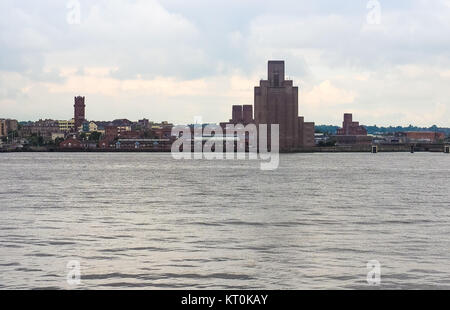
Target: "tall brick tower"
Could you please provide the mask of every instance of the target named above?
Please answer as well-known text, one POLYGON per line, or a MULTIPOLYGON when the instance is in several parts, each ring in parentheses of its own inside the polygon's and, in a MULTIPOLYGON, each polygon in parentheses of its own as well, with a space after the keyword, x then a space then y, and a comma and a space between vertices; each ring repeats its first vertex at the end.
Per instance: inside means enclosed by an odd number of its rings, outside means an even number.
POLYGON ((268 80, 260 80, 260 85, 255 87, 254 96, 254 116, 256 125, 265 124, 269 125, 274 124, 279 124, 280 136, 280 151, 290 151, 300 147, 314 146, 314 123, 310 123, 304 122, 304 118, 298 116, 298 87, 293 87, 293 80, 285 80, 285 65, 284 61, 268 61, 268 80))
POLYGON ((260 87, 255 87, 254 100, 255 125, 264 124, 279 124, 280 134, 280 151, 287 151, 298 146, 298 134, 299 130, 298 113, 298 87, 293 87, 293 81, 289 80, 285 80, 285 66, 284 61, 268 61, 268 80, 260 80, 260 87))
POLYGON ((243 118, 244 124, 248 124, 253 122, 253 106, 251 105, 244 105, 243 108, 243 118))
POLYGON ((77 131, 78 129, 82 124, 85 120, 85 97, 77 96, 79 97, 75 97, 74 112, 75 130, 77 131))
POLYGON ((243 119, 243 106, 241 105, 233 105, 232 110, 232 117, 233 123, 242 123, 243 119))

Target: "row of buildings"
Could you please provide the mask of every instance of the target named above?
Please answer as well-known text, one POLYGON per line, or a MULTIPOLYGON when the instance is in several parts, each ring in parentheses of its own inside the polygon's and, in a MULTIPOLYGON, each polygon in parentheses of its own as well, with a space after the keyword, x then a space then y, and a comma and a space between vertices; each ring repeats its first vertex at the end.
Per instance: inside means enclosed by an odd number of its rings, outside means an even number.
MULTIPOLYGON (((173 125, 166 122, 155 124, 146 119, 133 122, 126 119, 120 119, 112 121, 87 121, 85 110, 86 106, 85 97, 78 96, 74 98, 74 117, 70 120, 52 120, 48 119, 35 122, 21 123, 21 137, 39 136, 45 142, 56 141, 61 148, 98 148, 102 149, 119 148, 160 148, 167 149, 175 139, 171 134, 173 125)), ((268 66, 268 80, 261 80, 259 85, 254 89, 254 105, 235 105, 232 109, 232 117, 228 122, 220 123, 224 127, 228 123, 249 125, 254 123, 258 129, 260 124, 279 124, 280 134, 280 151, 294 151, 301 147, 314 147, 314 122, 305 122, 303 117, 298 116, 298 87, 293 85, 293 80, 285 80, 285 66, 284 61, 269 61, 268 66)), ((270 125, 268 134, 270 138, 270 125)))
POLYGON ((87 121, 85 114, 85 97, 74 97, 74 117, 69 120, 54 120, 50 119, 40 120, 33 122, 18 122, 14 120, 0 120, 1 129, 0 138, 10 136, 9 144, 23 145, 32 144, 34 140, 38 147, 43 145, 57 147, 64 149, 88 149, 133 148, 150 147, 154 149, 166 149, 171 142, 171 132, 173 125, 165 121, 158 123, 152 122, 147 119, 139 120, 135 122, 127 119, 118 119, 111 121, 87 121), (9 135, 13 129, 16 136, 9 135))
MULTIPOLYGON (((227 124, 255 124, 258 129, 261 124, 278 124, 280 135, 280 151, 287 152, 311 148, 325 141, 331 140, 337 145, 363 145, 377 143, 429 143, 438 142, 445 139, 445 134, 436 132, 413 132, 397 133, 390 136, 376 136, 368 135, 366 128, 353 120, 353 114, 345 113, 342 126, 335 135, 326 137, 315 134, 315 124, 311 122, 306 122, 303 116, 299 116, 298 94, 299 88, 293 85, 293 81, 285 78, 285 61, 268 61, 267 80, 261 80, 254 90, 254 100, 253 105, 233 105, 232 110, 232 118, 220 124, 224 130, 227 124)), ((134 122, 127 119, 118 119, 111 121, 87 121, 86 116, 86 106, 85 97, 78 96, 74 98, 74 117, 69 120, 55 120, 47 119, 34 122, 19 122, 9 119, 0 119, 0 141, 6 140, 10 143, 20 139, 21 143, 26 143, 26 139, 38 137, 37 144, 55 144, 61 148, 140 149, 150 149, 170 150, 170 146, 175 139, 171 134, 173 125, 167 122, 155 123, 145 119, 134 122)), ((268 135, 270 137, 270 125, 268 135)), ((268 143, 270 149, 270 138, 268 143)))
POLYGON ((357 145, 380 144, 404 144, 427 143, 442 143, 445 141, 446 137, 445 133, 441 132, 419 131, 412 131, 396 132, 388 134, 383 134, 369 135, 365 127, 360 125, 359 122, 353 121, 353 115, 349 113, 344 114, 344 119, 342 128, 338 129, 336 135, 331 137, 336 143, 338 145, 357 145))

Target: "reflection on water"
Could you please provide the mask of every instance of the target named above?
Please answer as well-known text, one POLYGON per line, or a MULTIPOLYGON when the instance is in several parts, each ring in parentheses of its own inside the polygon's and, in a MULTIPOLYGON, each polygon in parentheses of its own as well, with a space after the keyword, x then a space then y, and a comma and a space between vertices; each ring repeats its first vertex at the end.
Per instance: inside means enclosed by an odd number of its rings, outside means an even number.
POLYGON ((0 193, 0 288, 73 288, 66 283, 67 262, 77 259, 81 265, 81 285, 76 288, 229 289, 369 288, 366 281, 368 260, 379 260, 382 270, 382 288, 450 288, 450 194, 448 187, 450 168, 450 156, 444 154, 418 153, 385 154, 296 154, 282 155, 279 170, 261 172, 259 162, 241 161, 174 161, 169 154, 79 154, 26 153, 22 154, 0 154, 0 174, 2 178, 0 193))

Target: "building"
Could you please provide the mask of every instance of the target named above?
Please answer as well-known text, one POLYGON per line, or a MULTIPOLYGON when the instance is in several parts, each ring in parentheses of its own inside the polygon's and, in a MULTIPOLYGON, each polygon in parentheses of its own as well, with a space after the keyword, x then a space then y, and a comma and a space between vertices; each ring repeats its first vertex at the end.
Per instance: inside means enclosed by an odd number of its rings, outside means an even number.
POLYGON ((412 131, 408 132, 400 132, 395 134, 396 137, 398 137, 400 143, 436 143, 443 142, 445 139, 445 133, 441 132, 430 132, 422 131, 424 132, 416 131, 412 131))
POLYGON ((31 122, 25 125, 23 125, 22 131, 25 136, 29 136, 34 135, 43 136, 44 140, 48 141, 52 140, 52 135, 56 133, 61 133, 60 127, 58 121, 47 119, 45 120, 40 120, 35 122, 31 122))
POLYGON ((345 136, 343 135, 352 136, 367 136, 367 131, 364 127, 359 125, 359 122, 355 122, 354 123, 353 118, 351 113, 345 113, 344 116, 343 126, 342 128, 337 130, 337 135, 345 136))
POLYGON ((139 138, 141 132, 131 131, 131 127, 123 127, 113 126, 111 122, 110 125, 106 126, 104 136, 99 142, 100 147, 104 148, 114 143, 120 138, 139 138))
POLYGON ((253 112, 253 106, 251 105, 243 105, 243 120, 244 124, 254 123, 253 112))
POLYGON ((232 119, 229 121, 232 123, 238 124, 242 124, 243 122, 243 106, 241 105, 233 105, 232 108, 232 119))
POLYGON ((10 132, 17 131, 19 126, 19 124, 17 120, 9 119, 0 119, 0 138, 2 137, 6 137, 10 132))
POLYGON ((136 123, 133 129, 136 130, 138 129, 143 130, 149 130, 151 125, 149 120, 144 118, 145 119, 140 120, 136 123))
POLYGON ((122 127, 110 125, 105 128, 105 136, 116 137, 118 137, 125 134, 127 132, 131 132, 131 127, 122 127))
POLYGON ((173 125, 167 122, 163 122, 159 124, 155 124, 147 120, 139 121, 138 123, 147 127, 152 127, 144 130, 141 126, 139 126, 133 130, 134 124, 128 120, 123 119, 121 120, 115 120, 109 123, 105 128, 104 135, 99 142, 99 147, 103 149, 112 148, 118 148, 122 142, 122 148, 133 148, 137 145, 132 144, 138 142, 137 148, 144 149, 149 148, 156 148, 162 145, 166 145, 168 141, 173 141, 172 132, 173 125), (121 142, 118 145, 117 142, 121 142))
POLYGON ((8 134, 8 129, 6 120, 2 119, 0 119, 0 138, 2 137, 6 137, 8 134))
POLYGON ((57 139, 63 139, 65 138, 65 134, 63 133, 52 133, 51 140, 54 141, 57 139))
POLYGON ((75 120, 73 119, 69 120, 58 120, 57 122, 59 126, 60 131, 67 133, 70 132, 74 131, 75 125, 75 120))
POLYGON ((397 132, 380 135, 376 135, 374 139, 374 143, 381 144, 400 144, 419 143, 423 144, 432 143, 444 143, 446 138, 445 132, 421 131, 404 131, 402 132, 397 132))
POLYGON ((260 124, 279 124, 280 138, 280 151, 289 151, 294 150, 300 147, 311 147, 315 145, 314 138, 314 123, 304 122, 304 118, 298 116, 298 87, 293 86, 293 80, 285 80, 285 65, 284 61, 268 61, 268 80, 260 80, 260 85, 254 89, 254 121, 258 128, 260 124))
POLYGON ((73 138, 69 138, 59 144, 60 148, 65 149, 82 149, 82 144, 80 141, 73 138))
POLYGON ((299 133, 299 146, 302 147, 311 147, 316 145, 315 138, 315 126, 314 122, 306 122, 304 121, 304 117, 299 117, 298 119, 299 133))
POLYGON ((254 123, 253 114, 253 106, 251 105, 233 105, 232 108, 232 118, 228 122, 224 122, 220 123, 220 125, 225 131, 226 125, 230 124, 234 125, 241 124, 245 126, 254 123))
POLYGON ((99 129, 98 125, 94 122, 85 121, 81 124, 80 128, 80 132, 88 133, 97 132, 99 131, 99 129))
POLYGON ((160 128, 158 128, 152 129, 152 134, 155 138, 163 140, 170 139, 172 138, 172 131, 173 125, 171 124, 165 123, 163 124, 162 124, 160 128))
POLYGON ((106 128, 111 125, 111 122, 99 121, 95 121, 94 123, 96 124, 97 128, 96 132, 97 131, 101 133, 104 134, 105 134, 106 128))
POLYGON ((366 128, 360 125, 359 122, 354 122, 353 117, 351 113, 344 113, 343 127, 337 130, 337 134, 333 138, 336 142, 337 145, 365 145, 373 143, 373 137, 368 136, 366 128))
POLYGON ((114 126, 119 127, 128 131, 131 131, 133 124, 133 122, 127 119, 116 119, 111 122, 111 126, 114 126))
POLYGON ((96 132, 98 131, 98 127, 96 123, 94 122, 89 122, 88 128, 89 132, 96 132))
POLYGON ((361 136, 353 135, 335 135, 337 136, 333 136, 333 138, 338 146, 345 145, 369 145, 373 143, 373 137, 360 135, 361 136))
POLYGON ((85 120, 85 97, 78 96, 78 97, 73 98, 75 99, 74 110, 74 123, 75 131, 77 131, 82 125, 85 120))

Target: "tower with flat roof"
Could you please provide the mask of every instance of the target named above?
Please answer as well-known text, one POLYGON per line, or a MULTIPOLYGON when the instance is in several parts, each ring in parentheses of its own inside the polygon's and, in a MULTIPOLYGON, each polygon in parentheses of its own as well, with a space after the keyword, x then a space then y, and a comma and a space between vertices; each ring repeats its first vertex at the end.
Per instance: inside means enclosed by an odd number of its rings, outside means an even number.
POLYGON ((304 122, 304 118, 298 116, 298 87, 293 86, 293 80, 285 80, 285 61, 268 61, 268 75, 267 80, 261 80, 259 86, 254 89, 254 114, 255 124, 259 127, 260 124, 279 124, 280 142, 280 151, 290 151, 302 147, 310 147, 314 146, 314 123, 310 122, 304 122))
POLYGON ((293 81, 289 80, 285 80, 285 65, 284 61, 268 61, 268 76, 267 80, 261 80, 259 86, 254 89, 254 116, 256 125, 265 124, 279 124, 280 136, 280 151, 287 151, 298 147, 299 141, 298 100, 298 87, 293 87, 293 81))
POLYGON ((85 97, 84 97, 79 96, 74 98, 75 102, 74 107, 74 120, 75 130, 77 131, 80 126, 82 125, 85 120, 85 97))

